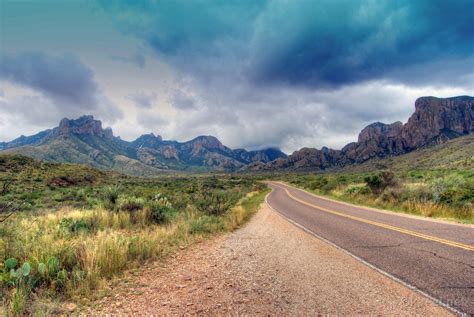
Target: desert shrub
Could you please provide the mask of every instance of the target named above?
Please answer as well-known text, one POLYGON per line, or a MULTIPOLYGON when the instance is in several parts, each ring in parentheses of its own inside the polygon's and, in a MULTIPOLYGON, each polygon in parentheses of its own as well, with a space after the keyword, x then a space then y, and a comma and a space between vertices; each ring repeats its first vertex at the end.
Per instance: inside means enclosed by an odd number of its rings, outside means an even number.
POLYGON ((145 202, 144 198, 131 196, 120 196, 117 202, 118 208, 119 210, 123 211, 132 212, 140 210, 144 208, 145 202))
POLYGON ((78 188, 74 193, 74 198, 77 200, 86 200, 88 198, 88 194, 86 189, 84 188, 78 188))
POLYGON ((430 182, 430 188, 432 191, 432 200, 437 203, 452 204, 461 205, 468 204, 472 204, 474 197, 474 185, 465 181, 465 179, 458 175, 449 175, 442 178, 436 178, 430 182))
POLYGON ((63 218, 59 223, 59 228, 61 233, 67 233, 65 234, 71 233, 88 232, 92 229, 90 225, 87 221, 83 219, 63 218))
POLYGON ((210 215, 221 215, 228 211, 230 208, 236 204, 241 195, 239 192, 231 191, 224 191, 221 190, 217 191, 209 191, 201 192, 195 200, 194 204, 199 211, 206 213, 210 215))
POLYGON ((59 175, 61 176, 57 176, 51 177, 48 181, 48 186, 53 187, 64 187, 75 186, 78 182, 76 178, 69 175, 59 175))
POLYGON ((406 191, 401 188, 397 187, 388 187, 384 189, 384 191, 380 194, 379 199, 383 202, 385 202, 396 203, 402 200, 406 191))
POLYGON ((317 178, 309 182, 309 183, 307 187, 311 190, 318 190, 324 188, 322 187, 328 184, 328 179, 325 177, 317 177, 317 178))
POLYGON ((254 184, 252 188, 252 191, 262 191, 269 187, 264 183, 260 182, 259 182, 255 184, 254 184))
POLYGON ((328 193, 335 189, 338 185, 338 184, 337 180, 333 178, 329 178, 326 184, 321 187, 321 192, 326 193, 328 193))
POLYGON ((367 176, 364 180, 374 195, 375 194, 379 194, 386 188, 390 186, 395 186, 396 184, 395 174, 391 171, 383 171, 379 173, 374 175, 367 176))
POLYGON ((364 185, 357 185, 353 184, 351 185, 350 185, 345 189, 344 194, 349 195, 361 195, 368 194, 370 191, 368 187, 364 185))
POLYGON ((168 201, 161 198, 158 200, 154 200, 148 203, 147 207, 150 212, 150 217, 153 222, 160 224, 168 223, 175 217, 176 211, 168 201))
POLYGON ((337 178, 337 183, 342 185, 347 183, 348 181, 348 177, 344 175, 339 175, 337 178))

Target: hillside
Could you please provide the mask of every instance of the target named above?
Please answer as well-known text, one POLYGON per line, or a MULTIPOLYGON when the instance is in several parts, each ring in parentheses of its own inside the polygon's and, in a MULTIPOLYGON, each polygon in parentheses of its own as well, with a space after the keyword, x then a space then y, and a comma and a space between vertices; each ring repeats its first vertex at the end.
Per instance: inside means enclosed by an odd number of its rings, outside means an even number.
POLYGON ((281 150, 271 148, 257 151, 247 151, 243 149, 231 149, 225 146, 216 138, 212 136, 200 136, 186 142, 168 141, 152 134, 143 135, 131 142, 125 141, 113 135, 113 131, 109 128, 103 129, 101 121, 95 119, 91 116, 84 116, 74 120, 64 118, 56 128, 44 131, 32 136, 22 136, 10 142, 0 143, 0 151, 4 153, 19 154, 41 160, 53 162, 87 164, 100 169, 115 170, 126 174, 138 176, 150 176, 173 170, 186 171, 209 171, 213 170, 228 171, 236 170, 254 162, 266 163, 278 158, 287 157, 281 150))

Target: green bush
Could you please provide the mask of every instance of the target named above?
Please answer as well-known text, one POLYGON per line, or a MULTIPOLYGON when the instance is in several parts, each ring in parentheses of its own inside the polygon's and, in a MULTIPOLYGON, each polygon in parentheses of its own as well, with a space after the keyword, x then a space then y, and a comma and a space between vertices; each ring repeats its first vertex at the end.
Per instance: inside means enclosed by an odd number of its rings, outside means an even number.
POLYGON ((464 178, 458 175, 450 175, 442 178, 436 178, 430 182, 430 188, 432 192, 432 200, 437 203, 460 205, 464 205, 471 204, 474 197, 474 184, 466 182, 464 178))
POLYGON ((229 191, 209 191, 205 192, 201 192, 195 200, 194 204, 198 210, 205 213, 209 215, 214 215, 218 216, 223 214, 227 212, 230 208, 236 204, 240 196, 240 193, 229 191))
POLYGON ((122 211, 132 212, 136 211, 141 210, 144 208, 145 202, 144 198, 138 197, 124 196, 120 196, 117 202, 118 208, 118 209, 122 211))
POLYGON ((170 222, 175 216, 176 214, 176 210, 169 204, 163 204, 158 201, 152 201, 148 204, 147 208, 148 207, 150 211, 150 216, 152 221, 159 224, 162 224, 170 222))
POLYGON ((321 189, 329 183, 328 179, 325 177, 317 177, 316 179, 309 182, 308 187, 311 190, 317 190, 321 189))
POLYGON ((370 190, 367 186, 353 185, 355 184, 351 185, 350 185, 345 189, 344 194, 351 195, 364 195, 369 193, 370 191, 370 190))
POLYGON ((59 225, 60 231, 67 234, 70 233, 88 232, 92 229, 91 228, 90 224, 83 219, 64 218, 60 221, 59 225))
POLYGON ((394 186, 396 185, 395 174, 391 171, 383 171, 377 174, 365 177, 364 180, 374 195, 375 194, 380 194, 386 188, 390 186, 394 186))

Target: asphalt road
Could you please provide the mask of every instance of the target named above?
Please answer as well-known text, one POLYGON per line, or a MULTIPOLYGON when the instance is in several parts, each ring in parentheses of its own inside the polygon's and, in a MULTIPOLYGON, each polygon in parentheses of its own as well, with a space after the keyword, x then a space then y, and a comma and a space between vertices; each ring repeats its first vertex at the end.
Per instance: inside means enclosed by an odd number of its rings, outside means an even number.
POLYGON ((474 226, 453 224, 406 216, 347 204, 312 195, 302 190, 277 182, 270 182, 269 185, 273 190, 267 198, 267 203, 276 211, 299 226, 343 249, 367 263, 429 296, 460 313, 474 315, 474 226))

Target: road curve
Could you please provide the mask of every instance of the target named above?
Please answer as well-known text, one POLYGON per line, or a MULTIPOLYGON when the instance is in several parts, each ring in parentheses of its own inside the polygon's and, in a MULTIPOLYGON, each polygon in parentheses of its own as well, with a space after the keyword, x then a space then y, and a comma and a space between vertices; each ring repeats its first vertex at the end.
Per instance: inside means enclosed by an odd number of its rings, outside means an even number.
POLYGON ((458 313, 474 315, 474 227, 470 225, 460 225, 401 215, 348 204, 319 197, 279 182, 268 182, 273 190, 266 199, 269 206, 295 224, 341 248, 370 265, 427 295, 458 313))

